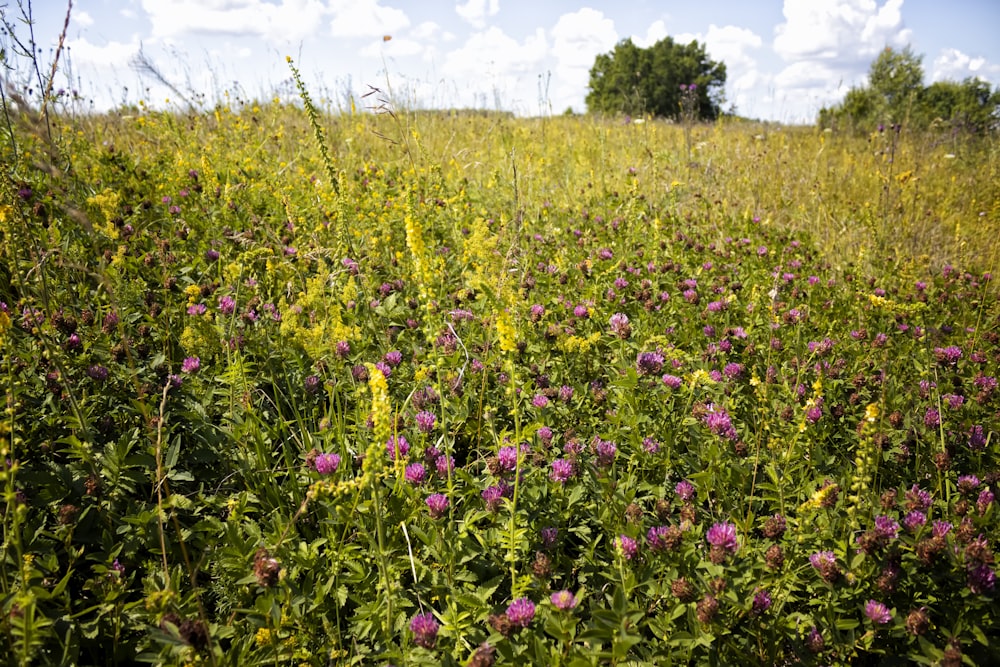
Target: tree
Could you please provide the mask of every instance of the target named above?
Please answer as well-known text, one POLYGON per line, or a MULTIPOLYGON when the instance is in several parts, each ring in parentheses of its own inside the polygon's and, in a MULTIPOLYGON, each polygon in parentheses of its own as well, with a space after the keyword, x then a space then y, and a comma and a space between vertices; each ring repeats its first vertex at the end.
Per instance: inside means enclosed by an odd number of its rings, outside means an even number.
POLYGON ((905 120, 922 89, 923 83, 922 57, 914 54, 908 44, 902 51, 897 51, 887 46, 872 63, 869 70, 869 86, 877 100, 876 113, 882 116, 884 121, 891 123, 900 123, 905 120))
POLYGON ((820 110, 819 122, 823 127, 837 126, 869 132, 880 125, 905 124, 920 128, 944 124, 957 129, 979 133, 994 130, 1000 125, 1000 89, 991 89, 986 81, 970 77, 961 82, 939 81, 923 87, 922 57, 916 56, 908 46, 899 52, 887 46, 870 65, 868 86, 850 88, 841 104, 820 110))
POLYGON ((685 45, 674 42, 672 38, 667 37, 646 48, 639 48, 629 38, 619 42, 611 52, 598 55, 590 72, 589 91, 586 98, 588 110, 597 113, 640 115, 649 114, 662 117, 678 117, 683 85, 697 84, 698 116, 705 119, 715 119, 720 112, 726 75, 725 64, 709 60, 704 46, 695 41, 685 45))
POLYGON ((960 83, 952 81, 939 81, 932 84, 922 91, 919 103, 921 124, 944 123, 958 128, 981 132, 994 128, 1000 120, 1000 90, 991 90, 989 84, 982 80, 969 77, 960 83))

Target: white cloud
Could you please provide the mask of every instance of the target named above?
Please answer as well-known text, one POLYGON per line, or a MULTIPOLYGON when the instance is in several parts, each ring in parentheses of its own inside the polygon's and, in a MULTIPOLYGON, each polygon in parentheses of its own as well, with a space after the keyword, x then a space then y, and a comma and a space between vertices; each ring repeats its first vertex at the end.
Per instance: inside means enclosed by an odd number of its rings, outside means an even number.
POLYGON ((761 47, 764 43, 761 37, 749 29, 733 25, 719 26, 711 23, 706 35, 699 33, 684 33, 674 37, 675 42, 684 45, 694 41, 704 44, 707 53, 712 60, 723 62, 726 66, 727 83, 726 108, 731 104, 735 104, 738 112, 744 109, 750 100, 746 92, 767 82, 771 78, 758 72, 758 64, 756 59, 750 52, 761 47))
POLYGON ((455 4, 455 12, 463 19, 477 28, 481 29, 485 27, 487 16, 495 16, 499 11, 499 0, 467 0, 466 4, 455 4))
POLYGON ((334 16, 330 26, 332 35, 338 37, 366 37, 390 35, 410 25, 410 20, 404 11, 393 7, 381 6, 377 0, 337 0, 332 3, 334 16))
POLYGON ((951 80, 960 81, 968 77, 978 77, 988 81, 997 82, 1000 78, 1000 65, 990 63, 984 58, 970 56, 957 49, 951 48, 941 49, 938 57, 934 60, 931 73, 931 81, 951 80))
POLYGON ((647 29, 646 35, 643 37, 633 35, 631 38, 634 44, 641 48, 648 48, 669 35, 663 20, 656 20, 647 29))
POLYGON ((281 0, 281 4, 272 4, 263 0, 178 0, 169 3, 156 0, 142 0, 142 6, 153 26, 153 37, 165 40, 191 33, 223 34, 263 38, 273 42, 296 41, 302 40, 316 32, 320 21, 327 11, 323 4, 317 0, 281 0))
POLYGON ((761 48, 763 42, 761 37, 749 29, 731 25, 721 27, 711 24, 704 41, 706 49, 713 59, 724 62, 729 70, 750 68, 756 65, 756 59, 748 53, 749 50, 761 48))
POLYGON ((774 82, 780 89, 812 89, 829 87, 832 81, 837 81, 837 73, 825 64, 808 61, 800 61, 787 66, 774 78, 774 82))
POLYGON ((393 38, 392 40, 386 41, 381 39, 370 44, 360 50, 361 56, 378 58, 383 56, 388 58, 397 57, 405 57, 419 55, 425 51, 425 47, 415 40, 404 38, 393 38))
POLYGON ((556 61, 555 71, 557 84, 552 92, 552 104, 557 111, 572 105, 578 112, 583 110, 586 91, 589 81, 589 72, 597 55, 611 51, 619 40, 612 19, 606 18, 602 12, 589 8, 584 8, 577 11, 561 15, 550 33, 553 40, 552 54, 556 61))
POLYGON ((776 53, 787 61, 810 60, 832 60, 853 64, 862 62, 866 65, 885 45, 904 46, 911 38, 911 31, 904 27, 901 12, 903 0, 889 0, 880 8, 875 0, 785 0, 783 10, 786 22, 776 26, 773 46, 776 53))
POLYGON ((519 43, 494 25, 485 31, 472 34, 463 45, 447 54, 443 68, 445 74, 459 78, 469 77, 473 79, 484 72, 490 72, 504 74, 522 74, 534 71, 546 56, 548 48, 544 32, 540 28, 526 38, 524 43, 519 43))
POLYGON ((72 20, 77 24, 82 27, 87 27, 93 25, 94 20, 88 12, 84 11, 80 11, 73 13, 72 20))
POLYGON ((871 63, 884 47, 903 48, 913 35, 905 26, 902 15, 903 0, 840 0, 784 0, 783 10, 785 22, 775 27, 774 50, 788 65, 774 77, 774 99, 787 105, 785 121, 812 122, 820 107, 840 101, 850 85, 862 82, 871 63))
POLYGON ((598 54, 607 52, 613 49, 618 40, 618 34, 615 29, 613 20, 605 17, 602 12, 589 8, 584 8, 576 12, 564 14, 560 17, 550 33, 554 42, 552 51, 560 65, 568 67, 583 67, 589 70, 598 54))
POLYGON ((462 46, 447 53, 441 68, 444 82, 454 82, 456 86, 453 94, 457 100, 457 106, 470 106, 480 108, 502 108, 515 111, 526 111, 528 102, 535 95, 535 79, 541 72, 549 49, 544 31, 540 28, 520 42, 506 34, 495 25, 483 31, 472 34, 462 46))
POLYGON ((128 19, 134 19, 138 17, 135 11, 129 8, 124 8, 119 11, 120 15, 128 19))
POLYGON ((444 31, 437 23, 430 21, 424 21, 412 29, 409 34, 412 38, 420 40, 429 40, 449 42, 455 40, 455 36, 452 32, 444 31))
POLYGON ((105 46, 98 46, 91 43, 85 38, 67 39, 66 44, 75 67, 86 66, 109 67, 125 64, 139 51, 140 43, 137 35, 133 35, 129 42, 110 41, 105 46))

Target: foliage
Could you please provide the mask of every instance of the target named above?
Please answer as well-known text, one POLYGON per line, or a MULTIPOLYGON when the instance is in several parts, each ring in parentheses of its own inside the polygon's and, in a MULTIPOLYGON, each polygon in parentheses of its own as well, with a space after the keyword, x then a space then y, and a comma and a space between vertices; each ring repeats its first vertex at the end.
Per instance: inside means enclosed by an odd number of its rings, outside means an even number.
POLYGON ((77 115, 71 99, 53 101, 52 134, 26 100, 7 107, 10 131, 0 136, 0 329, 5 407, 0 424, 0 660, 5 664, 560 664, 890 664, 900 656, 925 663, 997 663, 1000 629, 996 600, 1000 313, 992 275, 1000 216, 995 148, 965 139, 885 131, 866 137, 753 125, 690 126, 690 159, 682 129, 668 123, 407 113, 342 115, 234 97, 228 105, 184 113, 137 108, 100 116, 77 115))
POLYGON ((725 65, 709 59, 704 46, 696 41, 686 44, 678 44, 670 37, 666 37, 647 48, 637 47, 630 38, 620 41, 611 52, 598 55, 590 72, 589 90, 586 99, 588 110, 596 113, 677 118, 680 114, 683 91, 691 84, 695 84, 697 92, 697 117, 708 120, 716 118, 720 112, 726 75, 725 65))
POLYGON ((840 105, 820 110, 819 121, 820 126, 845 125, 852 129, 869 131, 876 126, 888 126, 904 124, 925 128, 937 125, 951 129, 980 133, 996 129, 1000 120, 1000 89, 992 90, 987 82, 971 77, 960 82, 938 81, 924 88, 921 59, 908 46, 899 52, 887 46, 871 64, 867 86, 851 88, 840 105))

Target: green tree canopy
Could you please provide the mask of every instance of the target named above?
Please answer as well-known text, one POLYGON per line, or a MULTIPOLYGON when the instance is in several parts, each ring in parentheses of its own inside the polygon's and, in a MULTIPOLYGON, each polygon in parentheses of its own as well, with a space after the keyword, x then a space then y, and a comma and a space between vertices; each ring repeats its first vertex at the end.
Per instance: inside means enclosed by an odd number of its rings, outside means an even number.
POLYGON ((679 116, 682 91, 681 86, 696 84, 698 117, 713 120, 720 112, 726 75, 725 64, 710 60, 703 45, 695 41, 685 45, 674 42, 672 38, 667 37, 646 48, 639 48, 629 38, 619 42, 611 52, 598 55, 590 72, 589 90, 586 100, 589 111, 599 113, 640 115, 649 114, 662 117, 675 117, 679 116))
POLYGON ((1000 88, 993 90, 987 82, 974 78, 966 78, 963 82, 939 81, 924 88, 922 60, 907 47, 899 51, 886 47, 872 63, 869 70, 868 85, 851 88, 840 105, 820 110, 819 121, 822 126, 835 125, 869 131, 878 126, 897 123, 924 128, 936 123, 981 133, 994 129, 1000 124, 1000 88))
POLYGON ((922 57, 913 53, 909 45, 899 52, 887 46, 872 63, 869 70, 869 87, 873 94, 876 102, 876 112, 884 116, 884 120, 894 123, 903 122, 917 100, 923 86, 923 78, 922 57))

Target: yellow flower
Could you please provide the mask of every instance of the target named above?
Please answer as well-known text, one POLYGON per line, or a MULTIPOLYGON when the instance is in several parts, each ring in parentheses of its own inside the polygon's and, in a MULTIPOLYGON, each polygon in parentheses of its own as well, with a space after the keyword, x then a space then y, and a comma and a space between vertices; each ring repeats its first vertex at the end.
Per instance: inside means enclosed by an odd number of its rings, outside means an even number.
POLYGON ((498 314, 496 324, 501 350, 507 352, 513 352, 517 350, 516 339, 516 330, 511 323, 509 315, 505 310, 498 314))
POLYGON ((839 486, 835 484, 830 484, 819 489, 813 494, 811 498, 800 506, 799 510, 804 511, 810 509, 819 509, 829 497, 831 495, 839 492, 839 486))

